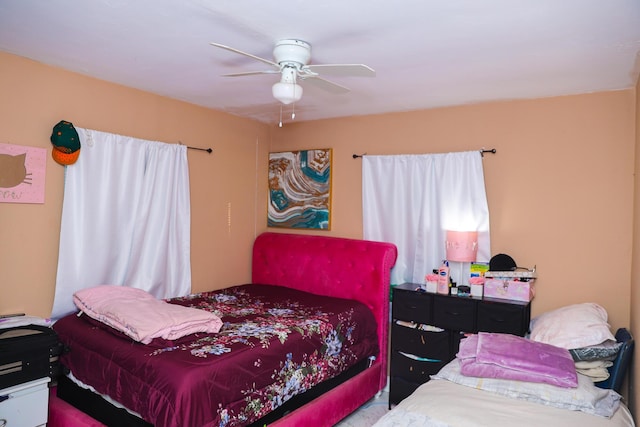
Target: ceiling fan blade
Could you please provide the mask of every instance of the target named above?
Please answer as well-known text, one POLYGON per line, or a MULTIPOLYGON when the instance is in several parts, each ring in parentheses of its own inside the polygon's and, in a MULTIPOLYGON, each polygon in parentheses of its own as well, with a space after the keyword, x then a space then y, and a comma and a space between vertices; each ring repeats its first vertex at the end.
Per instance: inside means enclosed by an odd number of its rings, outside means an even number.
POLYGON ((270 65, 278 69, 280 68, 278 64, 270 60, 263 58, 257 56, 225 45, 217 43, 211 42, 210 45, 217 47, 236 53, 246 56, 259 61, 270 65))
POLYGON ((314 73, 325 75, 346 76, 369 77, 375 77, 376 73, 371 67, 363 64, 317 64, 315 65, 308 65, 301 68, 304 70, 308 70, 314 73))
POLYGON ((269 74, 280 74, 280 70, 266 70, 262 71, 257 71, 243 72, 224 74, 221 76, 226 77, 233 77, 248 76, 252 75, 269 74))
POLYGON ((334 94, 343 94, 348 92, 351 90, 348 88, 343 86, 320 77, 316 76, 301 76, 301 79, 319 88, 334 94))

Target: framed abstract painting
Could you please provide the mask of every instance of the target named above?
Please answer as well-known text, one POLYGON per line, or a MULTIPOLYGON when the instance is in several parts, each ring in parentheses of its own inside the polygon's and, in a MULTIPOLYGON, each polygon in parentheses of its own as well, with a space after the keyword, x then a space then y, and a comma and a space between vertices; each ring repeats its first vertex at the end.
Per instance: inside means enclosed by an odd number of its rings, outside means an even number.
POLYGON ((309 150, 269 153, 269 181, 268 226, 273 227, 330 230, 331 222, 331 167, 332 149, 315 149, 309 150))

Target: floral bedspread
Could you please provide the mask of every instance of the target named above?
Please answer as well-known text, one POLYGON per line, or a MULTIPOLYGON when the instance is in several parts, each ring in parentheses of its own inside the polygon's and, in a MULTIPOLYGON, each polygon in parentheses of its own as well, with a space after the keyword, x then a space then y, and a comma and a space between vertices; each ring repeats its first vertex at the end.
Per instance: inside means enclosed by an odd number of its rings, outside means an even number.
POLYGON ((63 360, 76 378, 121 403, 158 427, 239 426, 250 424, 280 406, 292 397, 340 373, 364 359, 378 353, 375 318, 363 304, 350 300, 324 297, 282 287, 251 284, 173 299, 168 302, 215 312, 225 323, 218 334, 196 334, 173 341, 157 339, 145 346, 127 339, 115 331, 82 316, 72 315, 58 321, 55 328, 62 340, 72 348, 63 360))

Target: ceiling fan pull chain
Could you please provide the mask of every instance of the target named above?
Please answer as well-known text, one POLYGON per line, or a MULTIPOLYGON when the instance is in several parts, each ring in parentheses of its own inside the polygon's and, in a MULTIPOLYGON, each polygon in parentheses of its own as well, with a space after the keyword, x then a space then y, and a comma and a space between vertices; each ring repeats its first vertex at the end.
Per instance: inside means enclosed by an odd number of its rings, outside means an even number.
POLYGON ((281 129, 282 125, 282 105, 280 105, 280 115, 279 126, 281 129))

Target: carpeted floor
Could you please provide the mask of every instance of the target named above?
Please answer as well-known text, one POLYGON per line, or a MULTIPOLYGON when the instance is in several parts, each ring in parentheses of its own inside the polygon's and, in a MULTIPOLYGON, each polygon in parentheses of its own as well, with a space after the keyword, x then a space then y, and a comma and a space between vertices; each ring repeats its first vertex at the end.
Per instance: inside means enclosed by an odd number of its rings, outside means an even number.
POLYGON ((344 419, 334 427, 370 427, 379 419, 388 412, 388 392, 384 391, 380 397, 372 399, 365 404, 355 412, 344 419))

